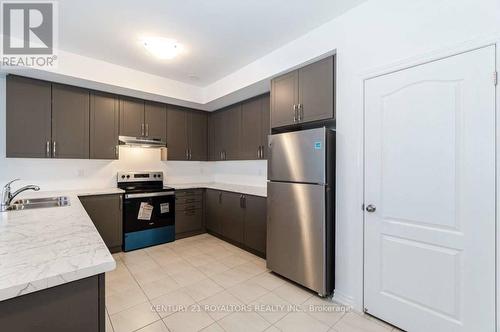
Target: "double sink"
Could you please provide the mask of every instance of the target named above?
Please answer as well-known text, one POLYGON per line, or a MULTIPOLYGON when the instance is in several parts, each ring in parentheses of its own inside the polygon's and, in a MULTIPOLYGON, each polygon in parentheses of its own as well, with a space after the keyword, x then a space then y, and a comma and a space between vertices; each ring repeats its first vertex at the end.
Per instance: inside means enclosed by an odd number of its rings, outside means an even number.
POLYGON ((7 207, 6 211, 17 211, 22 210, 42 208, 59 207, 68 206, 70 205, 70 201, 69 197, 65 196, 56 196, 58 197, 35 198, 19 199, 12 202, 10 206, 7 207))

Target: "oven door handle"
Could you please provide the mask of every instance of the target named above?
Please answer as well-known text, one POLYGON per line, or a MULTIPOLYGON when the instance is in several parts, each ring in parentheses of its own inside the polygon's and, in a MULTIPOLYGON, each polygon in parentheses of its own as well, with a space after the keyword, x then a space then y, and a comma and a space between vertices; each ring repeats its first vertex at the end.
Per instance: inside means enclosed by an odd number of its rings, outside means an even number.
POLYGON ((125 194, 125 199, 140 198, 152 197, 171 196, 175 195, 175 192, 155 192, 151 193, 141 193, 129 194, 125 194))

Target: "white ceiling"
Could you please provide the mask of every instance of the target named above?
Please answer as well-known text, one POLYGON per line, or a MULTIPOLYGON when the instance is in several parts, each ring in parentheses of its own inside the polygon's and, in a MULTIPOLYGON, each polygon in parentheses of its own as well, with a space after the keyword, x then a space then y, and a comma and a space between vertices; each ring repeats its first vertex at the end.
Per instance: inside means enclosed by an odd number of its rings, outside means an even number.
POLYGON ((59 48, 66 51, 198 86, 206 86, 263 56, 365 1, 361 0, 164 0, 65 0, 59 2, 59 48), (172 60, 158 60, 149 55, 139 42, 139 38, 145 35, 151 35, 178 39, 186 48, 186 53, 172 60))

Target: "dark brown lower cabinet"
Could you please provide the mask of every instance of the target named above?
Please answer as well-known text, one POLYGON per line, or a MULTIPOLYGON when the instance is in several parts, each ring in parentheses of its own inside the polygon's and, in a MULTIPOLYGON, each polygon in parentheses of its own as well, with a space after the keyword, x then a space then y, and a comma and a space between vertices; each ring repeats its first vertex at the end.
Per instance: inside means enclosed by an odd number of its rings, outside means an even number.
POLYGON ((206 206, 207 212, 206 227, 207 231, 261 256, 265 258, 266 248, 266 227, 267 223, 266 202, 266 198, 262 197, 209 189, 206 190, 206 206))
POLYGON ((105 332, 105 278, 104 273, 94 276, 57 286, 20 296, 0 302, 0 330, 4 331, 15 332, 47 331, 54 332, 105 332))
POLYGON ((188 190, 176 190, 175 227, 176 239, 179 239, 199 234, 205 232, 204 217, 204 201, 203 197, 204 193, 204 189, 192 189, 188 190))
POLYGON ((220 206, 221 210, 221 235, 232 241, 239 243, 243 243, 245 226, 244 225, 244 212, 242 204, 243 204, 243 195, 235 193, 229 192, 222 192, 222 202, 220 206))
POLYGON ((122 231, 122 194, 112 194, 110 195, 105 195, 83 196, 79 197, 81 202, 106 245, 112 253, 121 251, 123 234, 122 231))
POLYGON ((266 198, 254 196, 246 195, 244 197, 245 221, 245 232, 244 245, 260 253, 266 253, 266 243, 267 221, 267 206, 266 198))
POLYGON ((222 199, 222 192, 217 190, 206 189, 206 208, 207 212, 206 225, 206 229, 211 232, 217 234, 221 234, 221 219, 222 213, 221 215, 222 207, 221 209, 222 199))

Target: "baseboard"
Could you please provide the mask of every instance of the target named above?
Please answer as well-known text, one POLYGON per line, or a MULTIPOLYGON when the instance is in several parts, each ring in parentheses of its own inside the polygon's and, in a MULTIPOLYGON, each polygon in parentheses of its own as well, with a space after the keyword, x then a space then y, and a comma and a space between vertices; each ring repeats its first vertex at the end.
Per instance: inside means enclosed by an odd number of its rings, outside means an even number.
POLYGON ((332 297, 333 301, 337 302, 344 305, 349 306, 354 310, 359 311, 355 306, 355 302, 353 297, 351 296, 346 295, 336 289, 332 297))

